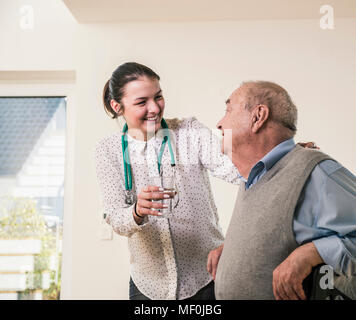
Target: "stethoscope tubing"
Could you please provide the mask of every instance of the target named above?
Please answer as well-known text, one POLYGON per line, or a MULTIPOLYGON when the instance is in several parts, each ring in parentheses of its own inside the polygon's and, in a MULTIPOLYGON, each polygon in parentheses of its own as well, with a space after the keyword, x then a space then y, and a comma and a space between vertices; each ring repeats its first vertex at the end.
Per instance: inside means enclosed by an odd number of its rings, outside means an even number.
MULTIPOLYGON (((122 144, 123 162, 124 166, 125 186, 125 191, 132 191, 132 170, 131 165, 129 159, 128 147, 128 143, 126 134, 128 130, 127 124, 125 124, 122 133, 122 144)), ((162 118, 161 123, 162 128, 166 131, 162 142, 158 158, 158 171, 161 172, 161 162, 166 143, 168 143, 169 150, 171 159, 171 166, 174 167, 175 165, 175 159, 173 149, 171 143, 167 122, 162 118)))

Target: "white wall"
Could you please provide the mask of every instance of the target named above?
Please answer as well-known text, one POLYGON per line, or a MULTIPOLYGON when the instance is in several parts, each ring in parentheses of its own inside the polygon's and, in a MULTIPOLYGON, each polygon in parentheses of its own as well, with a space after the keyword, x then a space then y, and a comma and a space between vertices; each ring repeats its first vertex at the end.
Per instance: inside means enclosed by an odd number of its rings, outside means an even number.
POLYGON ((0 0, 0 37, 1 41, 0 50, 0 70, 72 70, 75 66, 73 54, 76 50, 77 23, 61 0, 0 0), (20 22, 24 15, 20 10, 21 7, 30 4, 33 9, 33 29, 21 29, 20 22))
MULTIPOLYGON (((299 120, 297 141, 316 141, 321 148, 356 173, 356 161, 354 123, 356 104, 354 97, 356 90, 356 19, 336 19, 334 30, 320 30, 318 20, 220 22, 123 24, 119 25, 77 25, 68 12, 62 9, 59 21, 58 11, 45 10, 40 13, 46 15, 50 25, 52 15, 63 28, 52 27, 50 36, 42 27, 33 38, 33 42, 20 38, 19 42, 9 41, 5 53, 0 49, 0 70, 19 69, 75 69, 77 73, 76 92, 77 100, 76 111, 74 172, 73 213, 71 217, 65 215, 64 219, 70 219, 72 232, 71 247, 71 274, 63 276, 71 280, 71 286, 65 280, 63 299, 128 299, 128 262, 127 239, 117 236, 111 241, 101 241, 98 237, 101 208, 92 155, 94 144, 101 138, 118 129, 116 123, 105 114, 101 102, 102 87, 116 66, 127 61, 136 61, 152 67, 161 77, 161 83, 166 100, 166 117, 196 116, 212 129, 225 111, 224 101, 243 80, 263 79, 275 81, 287 89, 299 108, 299 120), (25 42, 31 45, 26 54, 17 51, 19 45, 23 48, 25 42), (40 41, 44 36, 49 42, 40 41)), ((212 178, 216 202, 219 210, 222 226, 226 231, 237 188, 212 178)), ((1 22, 1 40, 13 37, 4 33, 3 23, 9 29, 10 21, 1 22)), ((10 29, 12 33, 19 34, 19 30, 10 29)))

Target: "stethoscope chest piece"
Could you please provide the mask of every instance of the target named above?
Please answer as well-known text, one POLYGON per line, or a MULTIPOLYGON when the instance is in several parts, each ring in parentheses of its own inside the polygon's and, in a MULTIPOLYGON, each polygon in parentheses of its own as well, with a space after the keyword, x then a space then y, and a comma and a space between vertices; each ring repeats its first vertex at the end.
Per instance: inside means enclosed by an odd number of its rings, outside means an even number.
POLYGON ((128 205, 133 205, 134 203, 134 195, 132 190, 125 190, 125 203, 128 205))

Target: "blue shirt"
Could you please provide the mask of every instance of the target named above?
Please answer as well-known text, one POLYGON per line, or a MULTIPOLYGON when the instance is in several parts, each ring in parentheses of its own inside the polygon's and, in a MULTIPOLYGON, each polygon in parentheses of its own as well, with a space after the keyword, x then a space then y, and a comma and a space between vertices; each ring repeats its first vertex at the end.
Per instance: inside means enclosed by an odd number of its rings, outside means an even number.
MULTIPOLYGON (((334 271, 347 276, 356 276, 356 177, 349 171, 338 163, 332 160, 326 160, 321 162, 315 167, 307 181, 302 191, 297 204, 294 217, 293 228, 296 240, 299 245, 312 241, 325 263, 333 267, 334 271)), ((262 158, 251 170, 247 180, 243 179, 246 182, 245 189, 251 188, 278 161, 295 147, 294 139, 283 141, 262 158)))

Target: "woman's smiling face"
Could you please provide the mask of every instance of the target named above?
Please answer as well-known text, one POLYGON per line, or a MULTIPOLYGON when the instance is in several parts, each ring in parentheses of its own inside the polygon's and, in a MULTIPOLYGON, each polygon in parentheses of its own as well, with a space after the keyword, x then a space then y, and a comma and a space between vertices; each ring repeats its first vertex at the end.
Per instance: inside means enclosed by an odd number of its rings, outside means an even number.
POLYGON ((164 111, 165 103, 160 86, 159 80, 143 76, 136 79, 138 80, 131 81, 125 85, 123 98, 121 100, 121 107, 123 107, 123 111, 122 115, 126 120, 131 136, 133 132, 135 138, 142 140, 147 140, 147 133, 153 134, 159 130, 161 126, 161 121, 164 111))

